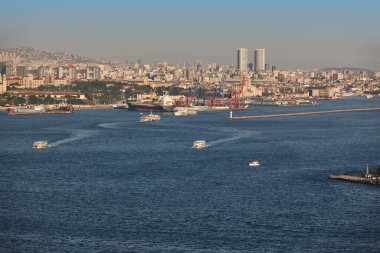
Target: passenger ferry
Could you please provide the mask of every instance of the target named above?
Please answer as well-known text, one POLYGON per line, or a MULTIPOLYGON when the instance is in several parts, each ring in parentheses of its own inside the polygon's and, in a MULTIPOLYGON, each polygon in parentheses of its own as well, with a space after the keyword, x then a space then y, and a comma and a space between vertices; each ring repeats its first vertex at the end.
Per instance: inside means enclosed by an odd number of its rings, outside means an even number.
POLYGON ((33 143, 33 148, 40 149, 49 147, 48 146, 48 142, 46 141, 37 141, 33 143))
POLYGON ((205 140, 196 140, 195 142, 194 140, 192 147, 198 149, 204 148, 207 147, 207 144, 205 140))
POLYGON ((197 113, 197 111, 187 108, 183 108, 185 109, 177 109, 174 113, 175 116, 195 116, 197 113))
POLYGON ((154 114, 151 112, 150 114, 146 115, 142 115, 140 118, 140 122, 145 122, 158 121, 160 120, 160 116, 156 114, 154 114))

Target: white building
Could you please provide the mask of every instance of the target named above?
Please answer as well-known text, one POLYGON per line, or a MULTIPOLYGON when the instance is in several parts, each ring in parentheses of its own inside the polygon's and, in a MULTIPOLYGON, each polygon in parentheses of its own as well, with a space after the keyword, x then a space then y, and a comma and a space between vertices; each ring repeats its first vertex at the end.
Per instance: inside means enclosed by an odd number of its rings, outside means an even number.
POLYGON ((86 68, 86 79, 89 80, 99 80, 101 77, 100 68, 97 66, 90 66, 86 68))

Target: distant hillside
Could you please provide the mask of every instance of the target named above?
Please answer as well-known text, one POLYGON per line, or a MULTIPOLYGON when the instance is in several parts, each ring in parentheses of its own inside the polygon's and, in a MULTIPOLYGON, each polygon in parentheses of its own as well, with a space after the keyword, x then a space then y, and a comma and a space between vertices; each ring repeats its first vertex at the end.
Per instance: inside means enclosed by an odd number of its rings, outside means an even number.
POLYGON ((351 71, 356 73, 357 72, 364 71, 368 73, 373 73, 373 71, 369 69, 362 68, 348 67, 331 67, 327 68, 324 68, 320 70, 323 71, 328 71, 335 70, 339 72, 346 71, 351 71))
POLYGON ((19 57, 21 63, 29 63, 39 61, 46 61, 56 63, 67 63, 77 64, 81 63, 90 64, 105 63, 104 61, 96 60, 91 58, 70 53, 64 52, 57 52, 42 50, 26 47, 20 47, 16 48, 12 48, 0 49, 0 53, 5 52, 13 54, 17 57, 19 57))

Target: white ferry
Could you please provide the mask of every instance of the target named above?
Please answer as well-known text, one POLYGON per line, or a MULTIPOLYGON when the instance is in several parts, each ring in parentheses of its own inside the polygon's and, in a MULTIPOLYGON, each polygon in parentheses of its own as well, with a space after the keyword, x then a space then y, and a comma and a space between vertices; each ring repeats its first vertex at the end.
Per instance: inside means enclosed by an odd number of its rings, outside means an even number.
POLYGON ((46 141, 38 141, 33 143, 33 148, 40 149, 49 147, 48 146, 48 142, 46 141))
POLYGON ((158 121, 160 120, 160 116, 156 114, 154 114, 151 112, 150 114, 146 115, 142 115, 140 118, 140 122, 145 122, 158 121))
POLYGON ((196 140, 195 142, 194 140, 192 147, 198 149, 204 148, 207 147, 207 144, 205 140, 196 140))
POLYGON ((256 160, 249 163, 250 168, 251 167, 256 167, 260 166, 260 164, 258 160, 256 160))
POLYGON ((190 109, 186 108, 184 109, 180 109, 174 112, 174 115, 177 116, 195 116, 197 113, 197 111, 190 109))

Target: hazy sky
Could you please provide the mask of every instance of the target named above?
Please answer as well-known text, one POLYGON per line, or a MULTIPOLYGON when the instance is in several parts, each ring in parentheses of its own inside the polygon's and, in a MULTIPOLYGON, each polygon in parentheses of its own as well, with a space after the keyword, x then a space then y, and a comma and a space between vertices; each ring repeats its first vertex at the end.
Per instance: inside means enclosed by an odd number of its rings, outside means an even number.
POLYGON ((140 57, 145 63, 162 60, 166 60, 172 63, 180 63, 184 60, 192 62, 200 60, 206 63, 236 64, 236 48, 243 47, 250 49, 250 58, 252 62, 254 48, 266 48, 267 63, 283 68, 304 69, 327 67, 362 67, 380 71, 380 1, 374 0, 260 0, 231 0, 227 1, 217 0, 157 0, 129 1, 105 0, 101 1, 91 0, 10 0, 0 2, 0 48, 26 46, 57 51, 66 51, 96 58, 135 61, 140 57))

